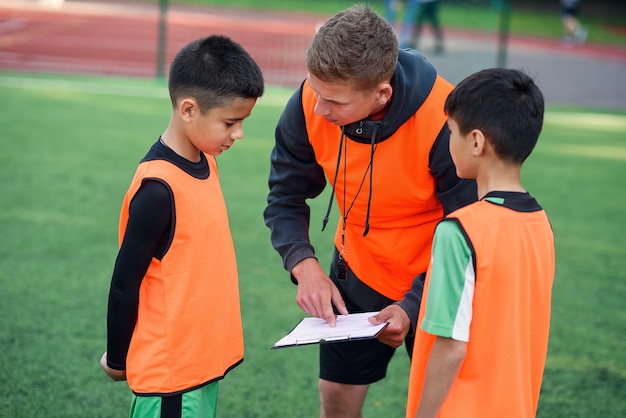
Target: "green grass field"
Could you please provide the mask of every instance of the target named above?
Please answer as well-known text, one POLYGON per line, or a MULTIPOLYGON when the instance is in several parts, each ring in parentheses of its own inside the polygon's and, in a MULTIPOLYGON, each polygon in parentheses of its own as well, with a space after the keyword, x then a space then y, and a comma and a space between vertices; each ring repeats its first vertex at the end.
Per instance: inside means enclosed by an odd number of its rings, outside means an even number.
MULTIPOLYGON (((116 232, 120 203, 137 163, 166 126, 171 108, 163 82, 104 78, 35 76, 0 73, 0 197, 0 360, 4 393, 0 400, 0 417, 126 417, 130 393, 125 383, 115 383, 107 379, 97 363, 105 347, 106 301, 117 245, 116 232)), ((623 417, 626 410, 626 271, 626 230, 623 213, 626 203, 623 182, 626 177, 626 113, 550 107, 538 147, 525 166, 523 182, 545 207, 553 223, 557 248, 557 274, 554 288, 553 325, 539 414, 542 418, 623 417)), ((267 190, 266 181, 275 123, 289 91, 270 87, 244 125, 246 137, 218 159, 238 257, 247 359, 220 384, 219 416, 226 418, 267 417, 314 417, 317 413, 317 350, 313 347, 273 350, 269 348, 304 315, 295 304, 295 290, 272 247, 262 217, 267 190)), ((372 386, 364 411, 365 417, 403 417, 409 364, 403 349, 393 359, 387 380, 372 386)), ((325 266, 328 262, 333 229, 320 233, 326 195, 313 201, 312 238, 325 266)))

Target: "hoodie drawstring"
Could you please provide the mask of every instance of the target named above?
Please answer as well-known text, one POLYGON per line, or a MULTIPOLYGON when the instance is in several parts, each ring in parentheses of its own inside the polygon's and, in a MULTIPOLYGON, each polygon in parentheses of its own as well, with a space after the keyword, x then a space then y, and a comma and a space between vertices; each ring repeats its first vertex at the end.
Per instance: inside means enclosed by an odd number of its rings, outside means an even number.
POLYGON ((375 145, 377 131, 380 125, 377 124, 372 133, 371 140, 370 170, 369 172, 370 176, 369 190, 367 208, 365 223, 365 228, 363 234, 364 238, 368 234, 369 230, 369 222, 371 206, 372 195, 373 189, 373 175, 374 155, 376 147, 376 143, 375 145))
MULTIPOLYGON (((368 170, 369 170, 369 180, 370 180, 365 223, 365 228, 363 234, 364 238, 369 233, 369 221, 371 209, 371 203, 373 191, 373 168, 374 156, 376 148, 376 134, 380 126, 378 123, 374 129, 371 136, 371 148, 370 161, 365 173, 362 181, 349 208, 345 211, 345 184, 344 187, 344 214, 343 218, 344 226, 344 230, 348 214, 350 211, 359 193, 368 170)), ((335 172, 335 176, 333 181, 332 190, 326 214, 323 221, 322 232, 324 230, 328 222, 333 202, 342 154, 344 137, 345 135, 343 126, 339 143, 339 147, 336 167, 335 172)), ((344 174, 344 183, 345 181, 345 172, 344 174)))
POLYGON ((344 128, 342 125, 341 131, 341 135, 339 143, 339 148, 334 180, 333 181, 332 189, 327 210, 326 214, 323 220, 322 232, 324 230, 329 220, 329 216, 331 211, 338 174, 338 171, 340 166, 341 156, 341 152, 343 147, 344 133, 344 128))

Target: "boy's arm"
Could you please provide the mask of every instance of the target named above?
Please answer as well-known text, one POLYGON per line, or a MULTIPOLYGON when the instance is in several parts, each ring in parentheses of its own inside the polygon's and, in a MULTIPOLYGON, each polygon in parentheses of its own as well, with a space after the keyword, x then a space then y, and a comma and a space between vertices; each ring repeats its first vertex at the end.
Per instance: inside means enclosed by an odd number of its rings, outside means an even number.
POLYGON ((415 418, 434 418, 438 416, 439 411, 451 388, 456 378, 466 353, 467 343, 449 338, 441 337, 437 337, 433 346, 429 359, 426 371, 425 379, 421 397, 415 418))
POLYGON ((106 351, 101 357, 100 364, 103 369, 109 378, 115 381, 122 381, 127 380, 126 374, 126 370, 121 370, 113 369, 108 366, 108 356, 106 351))
POLYGON ((144 276, 152 260, 156 256, 164 234, 170 231, 172 212, 172 197, 168 187, 159 181, 147 181, 139 188, 130 205, 128 222, 124 236, 116 261, 111 283, 108 304, 107 329, 107 358, 106 365, 110 368, 116 370, 126 370, 126 357, 136 322, 139 302, 139 289, 144 276))
POLYGON ((434 236, 431 262, 427 285, 428 289, 420 325, 424 332, 437 336, 431 349, 426 367, 424 383, 421 394, 416 417, 436 417, 450 391, 465 358, 470 326, 473 314, 473 300, 466 295, 473 295, 475 280, 472 247, 457 218, 448 218, 438 223, 434 236))

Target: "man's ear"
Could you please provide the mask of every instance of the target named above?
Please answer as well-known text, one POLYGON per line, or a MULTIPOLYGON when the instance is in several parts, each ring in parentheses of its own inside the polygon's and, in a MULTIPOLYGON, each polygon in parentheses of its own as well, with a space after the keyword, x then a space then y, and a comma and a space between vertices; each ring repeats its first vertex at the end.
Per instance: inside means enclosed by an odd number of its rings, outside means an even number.
POLYGON ((472 155, 476 157, 483 155, 485 152, 488 144, 483 132, 479 129, 475 129, 470 132, 470 137, 473 142, 472 145, 472 155))
POLYGON ((393 89, 389 83, 382 83, 378 86, 377 95, 377 102, 383 105, 388 103, 391 98, 393 89))
POLYGON ((183 98, 178 104, 177 108, 179 117, 185 122, 191 122, 192 118, 199 113, 199 107, 197 103, 194 99, 190 98, 183 98))

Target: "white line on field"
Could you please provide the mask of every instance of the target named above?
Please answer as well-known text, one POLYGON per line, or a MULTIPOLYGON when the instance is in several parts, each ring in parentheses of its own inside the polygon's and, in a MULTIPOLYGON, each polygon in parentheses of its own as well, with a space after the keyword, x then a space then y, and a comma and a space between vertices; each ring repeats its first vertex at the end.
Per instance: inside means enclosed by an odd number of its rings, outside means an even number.
MULTIPOLYGON (((164 99, 170 100, 166 85, 159 86, 123 84, 105 81, 89 81, 50 79, 29 78, 8 76, 0 76, 0 87, 22 89, 45 90, 75 92, 91 94, 164 99)), ((267 92, 259 100, 259 105, 272 106, 284 106, 289 97, 290 92, 287 90, 269 88, 267 92)))
POLYGON ((574 113, 546 112, 544 122, 548 124, 552 124, 598 130, 626 131, 626 115, 590 113, 574 113))
MULTIPOLYGON (((0 87, 41 90, 67 91, 92 94, 163 99, 169 99, 166 85, 159 86, 124 84, 106 81, 88 81, 53 79, 46 79, 10 76, 0 76, 0 87)), ((575 126, 591 129, 616 130, 626 130, 626 115, 593 113, 578 113, 547 111, 545 117, 545 123, 562 125, 575 126)), ((284 106, 292 92, 288 89, 278 88, 268 88, 264 96, 259 99, 259 105, 270 106, 284 106)))
POLYGON ((145 86, 128 85, 108 83, 84 81, 58 80, 14 77, 0 77, 0 86, 3 87, 23 89, 44 90, 63 91, 105 95, 124 96, 134 97, 157 98, 162 99, 168 97, 166 88, 145 86))

